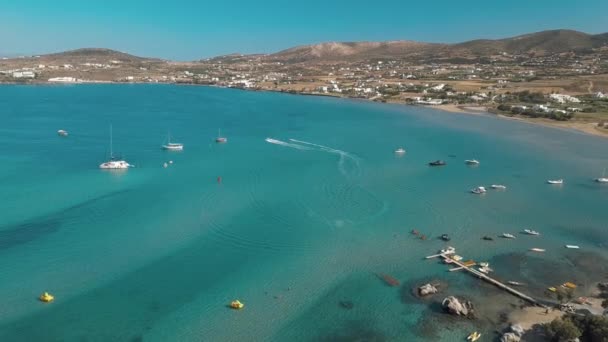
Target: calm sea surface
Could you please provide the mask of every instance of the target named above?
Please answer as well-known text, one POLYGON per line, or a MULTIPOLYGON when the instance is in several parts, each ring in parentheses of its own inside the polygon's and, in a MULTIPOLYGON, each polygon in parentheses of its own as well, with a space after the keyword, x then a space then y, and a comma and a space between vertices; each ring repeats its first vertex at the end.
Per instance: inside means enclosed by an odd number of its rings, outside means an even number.
POLYGON ((437 318, 427 302, 409 299, 410 287, 426 279, 442 279, 450 284, 445 294, 470 295, 496 290, 482 286, 466 274, 446 272, 447 266, 422 259, 446 245, 436 237, 446 232, 465 259, 490 260, 499 278, 537 284, 526 292, 542 295, 542 289, 559 281, 593 282, 592 275, 571 265, 582 255, 608 258, 608 187, 592 182, 608 165, 608 139, 481 116, 448 114, 428 109, 326 98, 171 85, 80 85, 76 86, 0 86, 0 320, 0 341, 328 341, 362 339, 381 341, 452 340, 464 338, 472 328, 484 330, 483 322, 455 322, 448 330, 423 324, 437 318), (123 173, 97 169, 109 157, 109 124, 113 125, 114 151, 136 167, 123 173), (159 149, 168 132, 185 145, 184 152, 169 152, 159 149), (490 190, 481 197, 467 192, 476 185, 505 184, 507 191, 490 190), (512 232, 518 239, 482 241, 481 236, 512 232), (386 273, 401 281, 401 287, 388 287, 377 275, 386 273), (55 302, 43 305, 36 297, 45 290, 56 296, 55 302), (237 298, 247 305, 240 312, 228 309, 227 304, 237 298), (219 127, 229 140, 227 144, 213 143, 219 127), (425 164, 438 158, 448 161, 446 167, 432 168, 425 164), (541 231, 541 237, 520 235, 524 227, 541 231), (414 227, 429 237, 425 242, 409 234, 414 227), (564 178, 564 186, 545 185, 547 179, 564 178), (533 247, 546 248, 548 253, 533 255, 526 251, 533 247), (565 274, 552 271, 553 278, 541 275, 542 270, 567 270, 565 274), (469 168, 463 160, 475 158, 482 164, 469 168), (408 150, 401 158, 392 152, 400 146, 408 150), (58 128, 70 131, 65 139, 56 134, 58 128), (564 249, 564 244, 581 245, 578 251, 564 249), (352 302, 350 310, 339 302, 352 302))

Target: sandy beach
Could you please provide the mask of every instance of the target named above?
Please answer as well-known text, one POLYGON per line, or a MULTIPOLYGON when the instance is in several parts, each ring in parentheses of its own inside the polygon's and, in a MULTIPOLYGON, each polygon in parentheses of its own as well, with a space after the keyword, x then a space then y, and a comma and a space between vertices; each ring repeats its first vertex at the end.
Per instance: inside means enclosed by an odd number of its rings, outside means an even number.
POLYGON ((503 119, 520 121, 550 127, 564 129, 573 130, 587 134, 608 138, 608 129, 598 129, 596 122, 559 121, 544 119, 540 119, 517 117, 513 117, 500 114, 495 114, 488 112, 488 108, 483 106, 466 105, 448 104, 443 105, 433 106, 432 108, 451 113, 456 113, 476 115, 492 115, 503 119))

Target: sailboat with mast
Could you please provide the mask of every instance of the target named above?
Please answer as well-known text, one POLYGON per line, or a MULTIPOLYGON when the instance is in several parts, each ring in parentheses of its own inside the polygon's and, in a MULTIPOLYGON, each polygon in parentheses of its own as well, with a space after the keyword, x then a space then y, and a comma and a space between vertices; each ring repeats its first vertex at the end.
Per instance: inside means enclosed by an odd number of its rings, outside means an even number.
POLYGON ((113 154, 113 150, 112 127, 110 124, 110 160, 99 165, 99 168, 104 169, 127 169, 133 166, 124 160, 116 160, 113 154))
POLYGON ((171 142, 171 137, 169 131, 168 134, 167 143, 163 145, 162 144, 162 149, 172 151, 182 151, 183 149, 183 145, 184 144, 180 143, 171 142))
POLYGON ((218 129, 218 135, 215 140, 216 143, 227 143, 227 139, 226 137, 222 137, 221 135, 221 131, 222 130, 218 129))
POLYGON ((606 168, 604 168, 603 172, 602 177, 598 178, 595 179, 596 182, 601 183, 608 183, 608 178, 606 176, 606 168))

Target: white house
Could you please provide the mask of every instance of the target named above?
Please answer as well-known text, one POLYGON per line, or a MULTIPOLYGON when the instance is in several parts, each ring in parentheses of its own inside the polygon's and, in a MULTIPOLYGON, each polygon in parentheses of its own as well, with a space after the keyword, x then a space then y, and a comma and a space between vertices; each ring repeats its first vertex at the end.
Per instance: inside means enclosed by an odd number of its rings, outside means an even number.
POLYGON ((52 78, 48 79, 48 82, 61 83, 73 83, 81 81, 73 77, 54 77, 56 78, 52 78))
POLYGON ((16 71, 12 73, 12 77, 15 78, 35 78, 36 74, 32 71, 16 71))

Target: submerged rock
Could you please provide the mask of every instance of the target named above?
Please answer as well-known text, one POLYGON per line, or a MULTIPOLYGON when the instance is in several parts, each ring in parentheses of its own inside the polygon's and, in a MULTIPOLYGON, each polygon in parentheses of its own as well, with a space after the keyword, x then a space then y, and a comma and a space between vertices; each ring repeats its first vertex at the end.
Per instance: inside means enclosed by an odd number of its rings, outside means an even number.
POLYGON ((438 292, 438 289, 434 286, 430 284, 426 283, 428 284, 423 285, 418 288, 418 292, 419 296, 426 296, 434 294, 438 292))
POLYGON ((472 317, 473 313, 473 306, 471 302, 464 300, 462 301, 457 298, 453 296, 447 296, 442 302, 442 306, 445 311, 450 314, 459 316, 472 317))
POLYGON ((340 301, 339 303, 340 307, 341 307, 348 310, 352 309, 354 307, 354 303, 350 301, 340 301))

